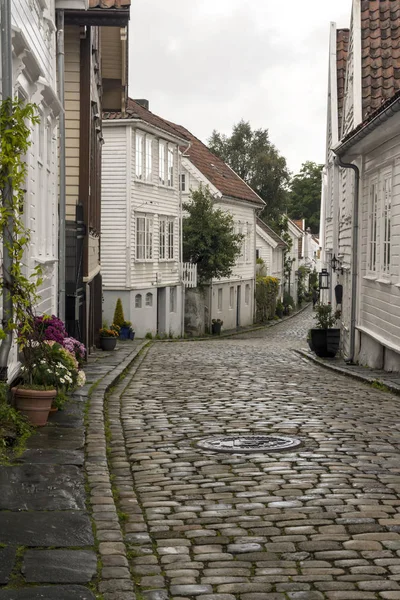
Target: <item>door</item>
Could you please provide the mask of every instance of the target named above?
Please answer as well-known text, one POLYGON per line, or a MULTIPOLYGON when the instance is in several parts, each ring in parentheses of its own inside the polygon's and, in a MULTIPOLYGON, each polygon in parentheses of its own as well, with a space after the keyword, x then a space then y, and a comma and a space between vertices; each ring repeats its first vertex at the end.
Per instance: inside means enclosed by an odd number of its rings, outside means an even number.
POLYGON ((157 334, 161 335, 166 333, 166 287, 162 287, 157 289, 157 334))
POLYGON ((238 285, 237 288, 237 306, 236 323, 236 327, 240 327, 240 323, 241 305, 241 285, 238 285))

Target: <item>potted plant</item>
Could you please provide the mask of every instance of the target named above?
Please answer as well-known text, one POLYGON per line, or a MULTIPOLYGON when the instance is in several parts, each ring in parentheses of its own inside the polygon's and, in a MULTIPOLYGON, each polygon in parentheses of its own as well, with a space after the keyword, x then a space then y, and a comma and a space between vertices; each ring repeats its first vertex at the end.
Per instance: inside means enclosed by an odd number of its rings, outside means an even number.
POLYGON ((120 328, 114 324, 110 328, 105 325, 99 330, 100 336, 100 349, 107 351, 111 351, 115 349, 118 337, 120 333, 120 328))
POLYGON ((125 340, 132 339, 131 334, 132 332, 134 337, 134 333, 132 327, 132 323, 129 321, 123 321, 121 325, 120 326, 120 333, 119 338, 125 340))
POLYGON ((221 319, 212 319, 212 334, 215 335, 220 335, 223 322, 221 319))
POLYGON ((340 328, 336 328, 334 327, 341 313, 338 310, 333 313, 331 304, 318 303, 315 308, 315 313, 314 318, 316 322, 316 328, 310 329, 310 337, 313 351, 320 357, 328 357, 332 358, 338 353, 340 342, 340 328))

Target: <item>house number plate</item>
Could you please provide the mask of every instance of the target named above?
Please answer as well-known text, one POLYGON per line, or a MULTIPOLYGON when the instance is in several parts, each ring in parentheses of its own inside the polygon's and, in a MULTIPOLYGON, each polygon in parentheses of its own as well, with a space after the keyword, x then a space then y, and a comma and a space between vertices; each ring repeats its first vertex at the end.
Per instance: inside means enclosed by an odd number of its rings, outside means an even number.
POLYGON ((246 435, 244 436, 223 436, 212 438, 207 438, 199 441, 197 444, 200 448, 219 452, 240 453, 252 453, 263 452, 267 453, 272 452, 290 450, 301 445, 301 441, 296 438, 281 436, 253 435, 246 435))

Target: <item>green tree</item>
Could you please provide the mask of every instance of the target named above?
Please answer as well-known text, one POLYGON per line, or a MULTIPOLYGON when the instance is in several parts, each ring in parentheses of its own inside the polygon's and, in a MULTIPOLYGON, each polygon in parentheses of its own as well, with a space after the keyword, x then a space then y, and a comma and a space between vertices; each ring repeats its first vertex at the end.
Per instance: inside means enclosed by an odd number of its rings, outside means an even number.
POLYGON ((261 216, 267 222, 276 228, 281 214, 286 210, 288 187, 290 177, 285 158, 281 156, 276 147, 270 142, 268 130, 258 129, 253 131, 249 123, 242 120, 234 126, 231 136, 224 135, 214 130, 208 142, 210 150, 230 166, 266 203, 261 216))
POLYGON ((207 283, 213 278, 220 278, 229 276, 241 251, 243 236, 234 232, 234 224, 232 216, 214 207, 214 200, 208 188, 201 188, 191 193, 191 201, 183 205, 187 215, 183 220, 183 259, 197 264, 197 272, 200 285, 207 283))
POLYGON ((288 214, 290 218, 297 219, 305 218, 306 222, 306 226, 311 228, 312 233, 319 234, 320 211, 322 172, 323 166, 311 161, 306 161, 302 166, 300 172, 292 178, 288 200, 288 214))

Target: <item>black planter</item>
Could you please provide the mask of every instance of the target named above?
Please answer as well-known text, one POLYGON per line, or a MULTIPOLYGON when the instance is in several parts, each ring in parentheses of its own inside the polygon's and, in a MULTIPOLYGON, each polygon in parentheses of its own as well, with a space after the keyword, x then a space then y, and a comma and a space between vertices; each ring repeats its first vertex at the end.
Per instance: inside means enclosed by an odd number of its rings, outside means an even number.
POLYGON ((311 344, 316 355, 320 357, 331 358, 335 357, 339 349, 340 341, 340 329, 336 328, 332 328, 330 329, 311 329, 311 344))
POLYGON ((117 341, 117 337, 100 337, 100 348, 105 351, 111 351, 115 349, 117 341))
POLYGON ((128 326, 121 326, 120 331, 119 338, 123 340, 127 340, 130 339, 130 332, 131 328, 128 326))
POLYGON ((218 323, 212 323, 212 334, 215 335, 220 335, 221 331, 222 323, 218 323))
POLYGON ((134 340, 135 336, 135 332, 131 329, 130 328, 129 334, 129 338, 130 340, 134 340))

